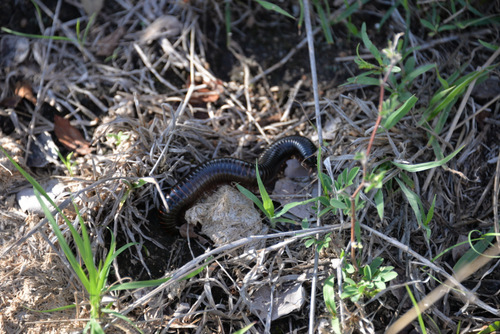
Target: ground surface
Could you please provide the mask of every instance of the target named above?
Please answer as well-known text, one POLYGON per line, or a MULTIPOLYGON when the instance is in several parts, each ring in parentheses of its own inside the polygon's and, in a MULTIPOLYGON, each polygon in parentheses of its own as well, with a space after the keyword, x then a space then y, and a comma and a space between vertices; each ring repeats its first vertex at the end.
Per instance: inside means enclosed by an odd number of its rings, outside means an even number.
MULTIPOLYGON (((343 333, 382 333, 413 306, 406 288, 420 301, 454 273, 456 263, 467 258, 469 246, 449 248, 488 232, 498 232, 499 152, 499 114, 500 80, 498 71, 499 1, 453 2, 422 1, 407 8, 384 1, 337 1, 320 3, 333 20, 330 29, 334 44, 326 43, 317 6, 312 11, 320 109, 315 112, 311 72, 304 24, 269 10, 252 1, 107 1, 87 30, 89 16, 77 2, 33 1, 3 2, 0 6, 0 27, 29 34, 66 37, 65 41, 16 36, 3 29, 0 35, 0 145, 42 185, 53 179, 65 187, 58 204, 73 194, 91 234, 96 262, 108 252, 112 232, 120 244, 138 242, 114 262, 109 282, 174 277, 162 287, 108 294, 118 301, 112 305, 145 333, 231 333, 254 322, 253 333, 331 332, 331 315, 325 304, 323 285, 334 274, 336 309, 343 333), (338 295, 339 274, 351 261, 350 256, 340 259, 350 240, 350 217, 335 211, 321 217, 321 226, 312 232, 321 240, 332 238, 320 252, 316 267, 314 250, 285 223, 259 237, 241 237, 219 248, 201 238, 185 238, 165 230, 158 222, 158 209, 162 209, 158 189, 168 189, 197 165, 211 158, 228 156, 253 162, 269 144, 287 135, 301 135, 321 144, 326 173, 336 178, 342 171, 362 166, 353 156, 366 151, 377 119, 380 87, 348 79, 365 72, 355 62, 356 52, 369 62, 377 63, 359 33, 364 22, 368 37, 380 51, 400 32, 401 71, 386 84, 385 99, 397 95, 397 108, 413 94, 419 99, 413 108, 390 129, 378 129, 365 167, 368 172, 384 170, 382 191, 384 208, 382 220, 376 208, 376 189, 363 193, 355 216, 362 225, 356 258, 361 267, 380 257, 399 274, 382 293, 353 302, 338 295), (391 161, 414 164, 436 161, 463 147, 445 166, 414 173, 394 166, 391 161), (435 101, 481 69, 476 81, 470 80, 439 107, 435 101), (178 279, 207 260, 209 265, 189 280, 178 279), (68 169, 49 146, 55 147, 74 164, 68 169), (267 312, 271 294, 280 313, 267 312), (411 69, 428 66, 428 70, 411 78, 411 69), (146 185, 130 187, 141 178, 148 178, 146 185), (291 306, 282 300, 289 296, 297 306, 291 306), (317 121, 321 122, 324 131, 318 136, 317 121), (311 307, 315 323, 309 321, 311 307)), ((18 192, 31 186, 4 156, 0 156, 0 331, 10 333, 62 333, 82 330, 89 317, 88 297, 65 261, 50 227, 41 215, 21 209, 18 192), (77 308, 47 313, 35 312, 75 304, 77 308)), ((476 333, 499 320, 500 273, 496 259, 473 271, 456 289, 433 303, 422 318, 428 333, 476 333)), ((300 187, 312 195, 316 173, 298 182, 280 174, 288 189, 300 187)), ((103 319, 107 332, 136 331, 126 324, 103 319)), ((275 2, 297 18, 301 14, 299 3, 275 2)), ((421 332, 421 325, 412 319, 401 332, 421 332)), ((350 195, 362 181, 361 171, 345 192, 350 195)), ((272 196, 276 203, 295 197, 278 195, 276 189, 272 196)), ((71 205, 65 206, 67 216, 76 217, 71 205)), ((301 216, 286 216, 300 223, 301 216)), ((341 192, 327 195, 338 199, 341 192)), ((200 233, 199 226, 189 233, 200 233)))

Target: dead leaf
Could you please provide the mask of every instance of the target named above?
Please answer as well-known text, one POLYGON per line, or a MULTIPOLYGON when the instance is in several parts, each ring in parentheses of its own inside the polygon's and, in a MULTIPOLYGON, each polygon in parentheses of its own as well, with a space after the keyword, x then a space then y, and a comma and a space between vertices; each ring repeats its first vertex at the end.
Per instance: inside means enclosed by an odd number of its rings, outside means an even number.
POLYGON ((81 0, 81 2, 83 6, 86 13, 90 16, 95 13, 99 13, 103 6, 104 0, 81 0))
POLYGON ((182 225, 181 225, 179 230, 179 234, 184 238, 191 238, 196 239, 203 245, 208 245, 209 241, 201 236, 202 235, 197 234, 193 225, 186 223, 182 225))
POLYGON ((125 27, 119 27, 118 29, 106 36, 97 43, 96 55, 106 57, 111 56, 118 45, 118 43, 121 38, 125 33, 125 27))
MULTIPOLYGON (((304 195, 304 190, 309 185, 308 172, 297 160, 293 159, 287 161, 287 165, 285 172, 286 177, 281 179, 277 180, 273 191, 273 195, 276 196, 276 200, 283 206, 290 203, 305 200, 311 197, 304 195)), ((301 219, 313 217, 315 212, 312 208, 312 203, 304 205, 301 205, 291 208, 289 212, 301 219)), ((312 186, 312 197, 317 191, 317 186, 312 186)))
POLYGON ((21 98, 24 98, 31 102, 31 103, 36 104, 37 100, 35 96, 33 94, 32 88, 30 84, 26 82, 17 82, 15 90, 15 94, 21 98))
POLYGON ((54 130, 55 134, 60 142, 67 148, 83 156, 91 153, 90 143, 85 140, 79 130, 72 126, 68 120, 55 114, 54 119, 54 130))
POLYGON ((181 22, 175 16, 169 15, 165 15, 158 18, 152 23, 141 33, 140 42, 143 43, 148 43, 162 36, 171 37, 179 35, 181 33, 183 26, 181 22))
POLYGON ((7 97, 0 101, 0 106, 7 108, 15 108, 23 98, 27 99, 29 101, 34 104, 36 104, 36 98, 33 94, 33 92, 30 84, 26 82, 17 82, 15 88, 14 96, 7 97))
MULTIPOLYGON (((218 101, 220 97, 224 90, 224 88, 221 80, 217 79, 217 80, 208 81, 200 80, 200 82, 195 82, 196 85, 204 84, 208 87, 195 90, 192 94, 189 102, 195 104, 207 103, 211 102, 212 103, 218 101)), ((188 82, 187 87, 189 87, 192 83, 188 82)))
MULTIPOLYGON (((271 320, 275 320, 279 318, 287 315, 301 308, 305 301, 305 290, 301 283, 295 283, 288 287, 282 286, 277 288, 273 299, 271 320)), ((272 292, 270 286, 262 286, 252 295, 253 299, 250 305, 250 311, 258 316, 262 319, 266 318, 271 306, 271 300, 270 296, 272 292)))

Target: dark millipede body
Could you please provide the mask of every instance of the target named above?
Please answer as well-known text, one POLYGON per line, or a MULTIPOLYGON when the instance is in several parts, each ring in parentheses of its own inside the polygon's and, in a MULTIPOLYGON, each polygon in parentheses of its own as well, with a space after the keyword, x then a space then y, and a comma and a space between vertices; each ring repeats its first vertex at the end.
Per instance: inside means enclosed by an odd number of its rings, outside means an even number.
MULTIPOLYGON (((168 228, 172 228, 179 224, 182 220, 180 216, 182 212, 195 202, 204 192, 220 185, 235 182, 249 186, 257 186, 255 163, 252 163, 232 158, 220 158, 207 161, 198 166, 182 180, 175 185, 165 197, 168 207, 166 212, 160 212, 160 221, 168 228)), ((317 150, 315 145, 307 138, 299 136, 291 136, 280 139, 270 146, 260 157, 258 163, 259 174, 264 183, 271 181, 276 175, 283 163, 293 155, 301 158, 308 166, 312 167, 316 165, 316 161, 314 156, 317 150)))

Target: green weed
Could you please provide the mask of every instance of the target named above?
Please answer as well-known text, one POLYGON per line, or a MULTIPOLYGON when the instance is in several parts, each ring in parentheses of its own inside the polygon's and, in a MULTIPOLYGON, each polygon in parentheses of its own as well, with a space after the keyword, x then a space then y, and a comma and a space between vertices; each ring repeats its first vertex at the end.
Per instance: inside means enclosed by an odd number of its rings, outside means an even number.
POLYGON ((108 133, 106 136, 109 138, 113 138, 114 140, 114 144, 117 146, 126 141, 130 138, 130 135, 126 134, 123 133, 123 131, 119 131, 117 134, 113 133, 108 133))
POLYGON ((350 264, 346 264, 342 270, 344 280, 343 291, 340 298, 346 299, 347 298, 354 302, 358 302, 362 297, 366 297, 370 298, 374 296, 379 292, 386 289, 386 283, 397 277, 397 273, 393 271, 394 267, 390 266, 381 266, 384 260, 378 257, 374 259, 371 263, 362 267, 361 276, 356 277, 356 270, 354 266, 350 264))
POLYGON ((58 155, 60 159, 63 163, 66 168, 67 169, 70 176, 73 176, 73 169, 76 164, 76 161, 72 162, 71 160, 71 156, 72 158, 74 152, 70 152, 66 157, 63 156, 59 150, 57 150, 58 155))

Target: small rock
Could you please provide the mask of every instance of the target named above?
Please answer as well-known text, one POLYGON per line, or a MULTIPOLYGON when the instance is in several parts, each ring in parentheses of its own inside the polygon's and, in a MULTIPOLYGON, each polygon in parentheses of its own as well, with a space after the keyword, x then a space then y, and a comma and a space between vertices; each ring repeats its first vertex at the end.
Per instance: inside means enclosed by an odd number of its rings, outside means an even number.
MULTIPOLYGON (((42 208, 37 198, 34 193, 34 188, 30 187, 22 190, 17 193, 16 197, 18 204, 23 211, 43 215, 44 213, 42 208)), ((46 183, 41 185, 45 190, 51 199, 57 204, 57 197, 62 194, 65 190, 65 185, 58 182, 58 180, 53 179, 46 183)), ((49 208, 51 210, 55 209, 44 199, 43 199, 45 203, 49 208)))

